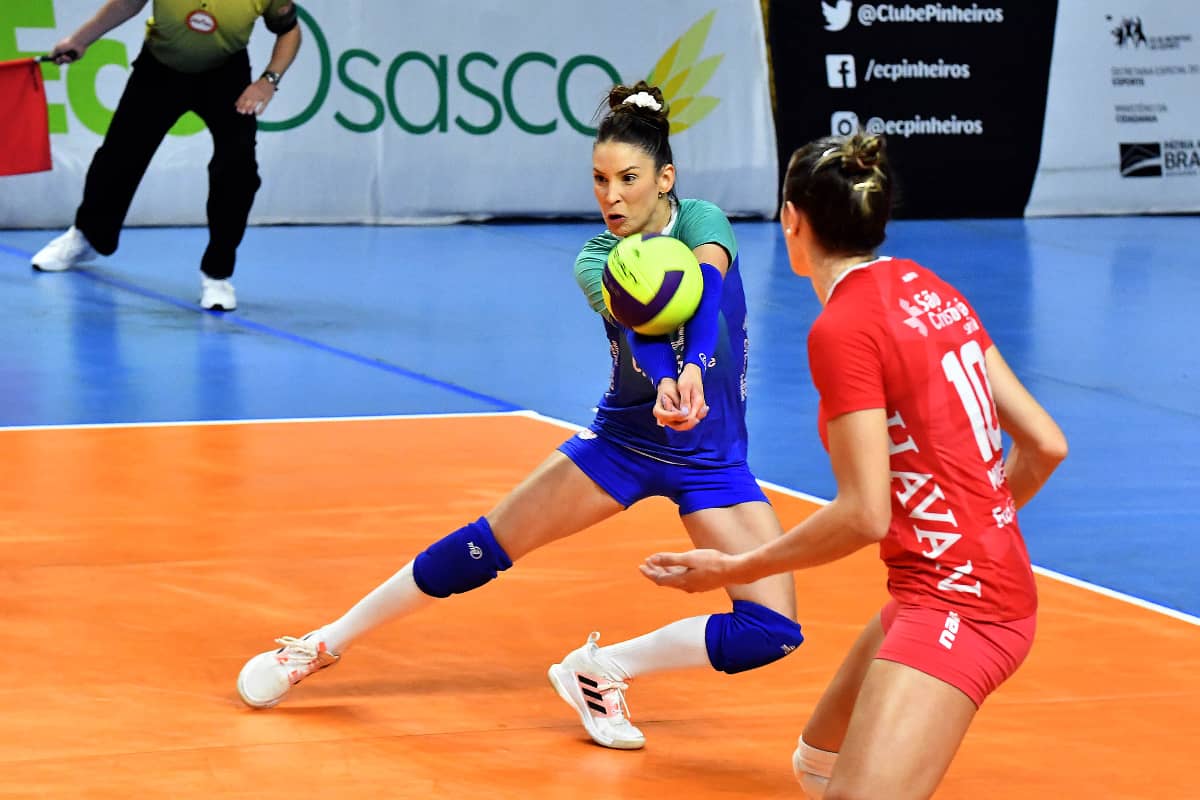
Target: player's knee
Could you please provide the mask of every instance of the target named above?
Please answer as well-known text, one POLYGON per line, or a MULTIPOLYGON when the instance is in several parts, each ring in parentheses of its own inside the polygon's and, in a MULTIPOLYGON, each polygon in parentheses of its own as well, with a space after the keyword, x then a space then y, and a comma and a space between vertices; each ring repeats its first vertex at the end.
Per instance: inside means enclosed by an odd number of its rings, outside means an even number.
POLYGON ((792 758, 793 773, 808 800, 830 800, 826 792, 838 753, 819 749, 807 744, 801 736, 792 758))
POLYGON ((732 674, 756 668, 774 662, 796 649, 803 641, 800 625, 788 617, 752 601, 736 600, 732 613, 711 615, 706 626, 706 644, 710 662, 715 669, 732 674))
POLYGON ((413 564, 413 578, 422 592, 433 597, 444 598, 452 594, 468 592, 494 579, 498 573, 512 567, 512 562, 495 538, 486 519, 481 518, 434 543, 416 557, 413 564))

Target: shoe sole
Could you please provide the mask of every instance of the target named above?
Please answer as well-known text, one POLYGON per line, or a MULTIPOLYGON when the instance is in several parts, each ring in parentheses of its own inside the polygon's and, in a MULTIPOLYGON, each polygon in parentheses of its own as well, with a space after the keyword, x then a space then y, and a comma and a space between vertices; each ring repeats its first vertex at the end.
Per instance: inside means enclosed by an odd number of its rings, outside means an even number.
POLYGON ((45 263, 40 263, 35 260, 31 260, 31 266, 35 271, 51 273, 67 271, 75 267, 93 262, 97 258, 97 254, 93 253, 77 259, 64 262, 60 261, 54 262, 57 266, 52 266, 45 263))
POLYGON ((598 733, 593 726, 591 716, 586 709, 586 702, 576 684, 574 673, 562 664, 555 664, 548 669, 548 679, 559 696, 576 711, 582 724, 592 740, 599 745, 612 749, 631 750, 643 749, 645 742, 619 742, 612 740, 607 740, 598 733))
POLYGON ((271 708, 279 704, 286 695, 286 693, 271 701, 263 702, 257 702, 250 699, 246 693, 244 682, 244 670, 243 673, 239 673, 237 684, 237 690, 242 701, 248 706, 255 709, 266 709, 271 708))

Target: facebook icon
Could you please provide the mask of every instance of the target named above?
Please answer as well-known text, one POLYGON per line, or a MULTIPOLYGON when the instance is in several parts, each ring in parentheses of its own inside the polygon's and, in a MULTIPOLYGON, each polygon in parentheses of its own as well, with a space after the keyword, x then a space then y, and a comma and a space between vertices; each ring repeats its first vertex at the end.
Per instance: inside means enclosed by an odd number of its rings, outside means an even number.
POLYGON ((826 62, 828 85, 832 88, 856 88, 856 67, 854 55, 846 54, 826 55, 826 62))

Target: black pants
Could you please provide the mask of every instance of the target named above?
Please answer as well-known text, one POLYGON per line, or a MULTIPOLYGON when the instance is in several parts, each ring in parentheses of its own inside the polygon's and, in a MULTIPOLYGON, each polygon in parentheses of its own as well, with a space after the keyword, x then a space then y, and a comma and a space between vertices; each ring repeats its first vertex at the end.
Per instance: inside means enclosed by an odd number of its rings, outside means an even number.
POLYGON ((210 239, 199 267, 211 278, 223 279, 233 275, 237 248, 243 238, 254 197, 261 183, 255 157, 257 117, 236 112, 235 102, 250 82, 250 66, 246 50, 231 56, 224 65, 202 73, 182 73, 165 66, 143 48, 137 59, 103 142, 93 158, 86 177, 83 200, 76 213, 75 225, 99 253, 108 255, 116 251, 121 230, 134 195, 150 161, 170 128, 186 111, 193 111, 205 122, 213 138, 213 156, 208 165, 209 179, 207 214, 210 239))

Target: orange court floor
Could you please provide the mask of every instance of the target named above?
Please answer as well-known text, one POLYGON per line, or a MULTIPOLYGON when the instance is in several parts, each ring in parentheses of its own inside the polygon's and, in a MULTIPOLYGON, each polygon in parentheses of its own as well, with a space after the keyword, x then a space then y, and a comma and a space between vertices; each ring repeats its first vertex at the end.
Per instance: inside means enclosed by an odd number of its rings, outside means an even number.
MULTIPOLYGON (((297 635, 334 618, 433 540, 482 514, 571 432, 543 417, 513 414, 240 423, 0 429, 3 626, 8 649, 0 667, 5 736, 0 741, 0 798, 654 798, 798 798, 789 758, 805 718, 861 625, 885 602, 884 573, 873 550, 797 575, 799 610, 807 641, 795 654, 762 670, 736 676, 701 670, 643 676, 627 692, 633 717, 648 736, 643 752, 610 751, 594 745, 546 680, 546 669, 597 629, 607 643, 645 632, 676 618, 728 608, 721 594, 689 595, 653 586, 635 568, 648 553, 688 546, 671 503, 651 500, 593 529, 535 552, 483 590, 453 598, 369 634, 336 667, 300 685, 279 708, 256 712, 239 703, 234 680, 244 661, 282 635, 297 635)), ((1192 767, 1200 737, 1200 637, 1193 623, 1042 575, 1039 632, 1029 661, 985 704, 936 797, 940 800, 1200 798, 1192 767)), ((813 511, 813 502, 767 487, 785 527, 813 511)))

